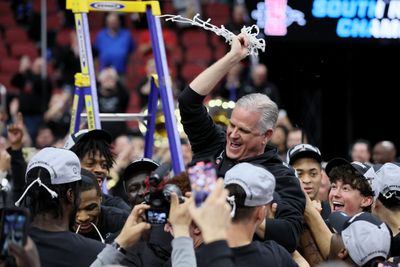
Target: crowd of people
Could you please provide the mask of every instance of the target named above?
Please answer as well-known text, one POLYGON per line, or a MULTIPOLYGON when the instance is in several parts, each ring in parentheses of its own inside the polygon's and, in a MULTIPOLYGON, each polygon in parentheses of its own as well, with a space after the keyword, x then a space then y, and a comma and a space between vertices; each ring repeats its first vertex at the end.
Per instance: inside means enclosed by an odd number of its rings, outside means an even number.
MULTIPOLYGON (((41 60, 30 63, 27 58, 22 58, 20 72, 12 80, 24 92, 10 102, 12 122, 5 127, 0 154, 1 223, 7 208, 19 208, 30 212, 25 245, 13 244, 15 237, 2 231, 0 245, 10 244, 7 249, 2 247, 1 264, 8 266, 174 266, 372 266, 398 266, 400 262, 399 210, 400 166, 395 145, 386 139, 372 146, 368 140, 360 139, 354 141, 347 155, 327 160, 317 146, 309 144, 305 130, 293 126, 284 111, 279 109, 279 90, 267 78, 267 67, 259 62, 251 68, 249 82, 241 84, 240 74, 248 55, 249 37, 242 33, 233 37, 230 50, 198 75, 177 96, 180 118, 184 131, 181 136, 182 150, 186 170, 179 174, 170 171, 171 158, 164 147, 157 147, 153 159, 143 157, 144 136, 128 134, 127 125, 105 125, 104 129, 84 129, 60 139, 54 138, 52 129, 40 125, 43 120, 52 120, 59 125, 68 120, 66 105, 72 93, 67 90, 56 98, 44 83, 38 81, 41 60), (216 123, 205 106, 206 100, 222 87, 236 103, 225 126, 216 123), (215 173, 206 172, 209 189, 208 196, 199 203, 188 170, 195 162, 212 162, 215 173), (50 106, 47 111, 26 103, 45 101, 50 106), (27 149, 34 143, 35 150, 27 149), (38 98, 31 98, 29 94, 35 94, 38 98), (219 88, 221 81, 226 83, 219 88)), ((128 94, 124 88, 126 75, 125 62, 137 45, 125 31, 120 31, 118 16, 111 14, 106 20, 111 30, 103 30, 96 39, 95 46, 100 56, 99 93, 100 111, 126 112, 128 94), (124 46, 125 50, 117 49, 116 45, 124 46)))

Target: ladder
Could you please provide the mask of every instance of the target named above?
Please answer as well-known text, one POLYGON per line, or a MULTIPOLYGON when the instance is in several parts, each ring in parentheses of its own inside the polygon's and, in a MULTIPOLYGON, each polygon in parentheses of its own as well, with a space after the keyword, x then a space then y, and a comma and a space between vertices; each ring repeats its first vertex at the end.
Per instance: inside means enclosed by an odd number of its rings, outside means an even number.
POLYGON ((78 132, 80 124, 81 114, 84 107, 86 108, 86 114, 89 129, 101 129, 101 119, 108 120, 112 119, 119 120, 133 119, 146 121, 147 129, 145 137, 145 143, 144 156, 148 158, 152 157, 154 138, 155 124, 158 96, 160 98, 165 119, 165 123, 171 156, 172 169, 175 175, 185 170, 184 166, 179 135, 177 129, 171 85, 166 56, 165 49, 160 20, 157 16, 161 14, 160 6, 158 1, 115 1, 93 0, 67 0, 66 8, 74 12, 75 24, 80 54, 81 73, 75 74, 75 85, 76 89, 73 101, 70 129, 70 133, 78 132), (150 34, 157 75, 152 75, 151 84, 151 88, 148 106, 148 115, 138 114, 128 114, 116 116, 111 114, 100 114, 98 105, 96 83, 90 39, 89 27, 87 14, 89 11, 100 12, 131 12, 146 13, 150 34))

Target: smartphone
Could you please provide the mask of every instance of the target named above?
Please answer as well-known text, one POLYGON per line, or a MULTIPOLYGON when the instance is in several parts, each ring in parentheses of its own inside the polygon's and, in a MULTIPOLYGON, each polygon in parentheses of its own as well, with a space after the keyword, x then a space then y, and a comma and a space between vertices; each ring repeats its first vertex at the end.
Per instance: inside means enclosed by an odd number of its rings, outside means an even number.
POLYGON ((14 243, 22 247, 26 244, 28 227, 29 223, 29 214, 28 210, 24 208, 10 207, 5 207, 0 210, 0 217, 1 227, 0 238, 1 260, 7 260, 13 258, 8 252, 8 247, 10 243, 14 243))
POLYGON ((191 185, 192 192, 192 196, 194 199, 197 207, 201 206, 209 194, 210 192, 214 190, 217 177, 217 173, 214 165, 212 161, 198 161, 188 167, 188 174, 191 185))
POLYGON ((151 208, 146 211, 146 218, 148 223, 153 224, 164 224, 167 222, 167 218, 168 216, 166 211, 161 209, 151 209, 151 208))

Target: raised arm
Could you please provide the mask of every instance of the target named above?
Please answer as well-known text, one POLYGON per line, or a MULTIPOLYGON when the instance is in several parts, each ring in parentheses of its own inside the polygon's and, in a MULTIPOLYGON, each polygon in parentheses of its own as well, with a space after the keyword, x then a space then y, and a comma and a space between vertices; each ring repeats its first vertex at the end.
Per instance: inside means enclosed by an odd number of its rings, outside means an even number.
POLYGON ((239 63, 242 59, 246 57, 248 52, 248 41, 247 37, 243 33, 233 37, 231 49, 227 54, 205 70, 201 73, 190 83, 190 87, 196 92, 201 95, 205 96, 209 94, 220 80, 224 77, 233 66, 239 63))
POLYGON ((330 245, 332 234, 320 214, 317 210, 313 205, 308 195, 305 193, 306 201, 306 206, 304 214, 305 221, 308 226, 317 245, 319 249, 321 255, 324 260, 328 257, 330 249, 330 245))

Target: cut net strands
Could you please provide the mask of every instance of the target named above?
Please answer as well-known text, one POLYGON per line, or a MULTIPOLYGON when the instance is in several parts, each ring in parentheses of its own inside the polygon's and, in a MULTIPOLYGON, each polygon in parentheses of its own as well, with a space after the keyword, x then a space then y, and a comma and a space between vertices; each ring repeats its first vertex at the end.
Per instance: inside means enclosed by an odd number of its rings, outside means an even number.
MULTIPOLYGON (((171 15, 167 14, 163 15, 157 17, 163 18, 167 21, 171 21, 176 22, 189 24, 200 27, 213 32, 218 35, 224 37, 227 43, 231 45, 234 34, 228 30, 227 30, 222 24, 220 28, 210 23, 211 19, 210 18, 205 21, 199 18, 200 14, 197 14, 191 19, 183 17, 180 15, 171 15)), ((265 40, 261 38, 257 38, 259 33, 259 29, 257 25, 253 25, 248 27, 244 26, 241 30, 241 33, 245 34, 249 40, 248 55, 258 56, 258 49, 265 53, 265 40)))

